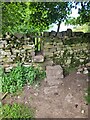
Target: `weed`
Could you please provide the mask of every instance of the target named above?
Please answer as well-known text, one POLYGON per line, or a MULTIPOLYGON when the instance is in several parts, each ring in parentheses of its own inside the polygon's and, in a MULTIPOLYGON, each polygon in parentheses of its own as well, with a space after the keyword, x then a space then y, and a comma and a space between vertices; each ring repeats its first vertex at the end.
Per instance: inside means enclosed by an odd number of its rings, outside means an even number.
POLYGON ((2 92, 15 93, 17 91, 23 90, 21 89, 23 88, 25 84, 30 83, 28 84, 32 84, 43 79, 43 77, 44 79, 46 75, 45 71, 39 69, 41 68, 37 67, 39 68, 36 68, 33 66, 26 67, 20 64, 18 64, 18 66, 14 68, 8 73, 4 73, 2 79, 2 92))
POLYGON ((29 108, 26 106, 22 104, 20 104, 14 103, 13 105, 7 104, 3 105, 0 109, 1 113, 0 116, 2 119, 5 118, 33 118, 34 116, 35 111, 33 109, 29 108))

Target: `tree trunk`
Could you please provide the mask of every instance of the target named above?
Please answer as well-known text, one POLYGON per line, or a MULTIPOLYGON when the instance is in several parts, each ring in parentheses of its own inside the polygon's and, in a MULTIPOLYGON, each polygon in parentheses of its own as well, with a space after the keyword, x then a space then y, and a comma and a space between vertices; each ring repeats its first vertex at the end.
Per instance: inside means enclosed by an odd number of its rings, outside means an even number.
POLYGON ((59 22, 56 34, 55 36, 57 36, 58 33, 60 28, 61 21, 59 21, 59 22))

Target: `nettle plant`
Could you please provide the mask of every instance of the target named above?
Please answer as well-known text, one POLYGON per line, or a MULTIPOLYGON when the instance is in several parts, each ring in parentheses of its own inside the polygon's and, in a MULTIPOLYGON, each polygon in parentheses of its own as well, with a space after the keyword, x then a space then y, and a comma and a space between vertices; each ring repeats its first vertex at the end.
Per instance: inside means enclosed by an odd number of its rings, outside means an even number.
POLYGON ((27 67, 23 66, 22 64, 18 64, 17 67, 13 68, 9 73, 5 73, 4 71, 2 78, 2 92, 15 93, 17 91, 23 90, 21 89, 23 88, 25 84, 29 83, 31 85, 35 83, 40 81, 40 80, 44 79, 46 75, 45 71, 39 69, 41 68, 37 67, 32 66, 34 65, 27 67))

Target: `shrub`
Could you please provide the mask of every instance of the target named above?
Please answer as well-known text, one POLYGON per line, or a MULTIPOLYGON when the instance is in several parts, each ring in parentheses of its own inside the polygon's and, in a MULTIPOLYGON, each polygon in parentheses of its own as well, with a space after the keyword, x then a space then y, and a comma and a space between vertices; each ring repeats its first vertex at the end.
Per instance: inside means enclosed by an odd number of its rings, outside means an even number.
POLYGON ((13 105, 7 104, 3 105, 0 109, 1 109, 0 112, 1 110, 0 117, 0 118, 4 119, 5 118, 33 118, 34 116, 34 110, 30 108, 29 108, 26 106, 22 104, 20 104, 14 103, 13 105))
POLYGON ((24 85, 28 83, 31 84, 35 83, 35 82, 39 81, 44 78, 45 78, 45 71, 39 69, 41 68, 38 67, 36 68, 33 66, 26 67, 20 64, 18 64, 18 66, 14 68, 8 73, 3 73, 2 80, 2 92, 14 93, 18 90, 19 92, 23 87, 24 85))

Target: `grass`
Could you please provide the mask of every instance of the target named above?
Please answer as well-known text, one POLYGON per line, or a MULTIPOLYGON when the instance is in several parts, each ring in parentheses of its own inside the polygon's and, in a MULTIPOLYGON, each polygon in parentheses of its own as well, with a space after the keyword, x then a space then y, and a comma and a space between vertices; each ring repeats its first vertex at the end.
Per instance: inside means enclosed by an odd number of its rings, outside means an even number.
POLYGON ((0 117, 1 119, 8 118, 33 118, 35 113, 35 110, 28 107, 22 104, 20 104, 14 103, 13 105, 7 104, 3 105, 0 109, 0 117))

